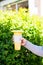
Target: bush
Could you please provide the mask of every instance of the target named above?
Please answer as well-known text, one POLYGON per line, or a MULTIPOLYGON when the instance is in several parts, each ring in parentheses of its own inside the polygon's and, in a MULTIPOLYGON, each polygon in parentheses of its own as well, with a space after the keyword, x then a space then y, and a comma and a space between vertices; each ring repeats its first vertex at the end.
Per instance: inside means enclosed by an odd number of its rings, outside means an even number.
POLYGON ((23 46, 20 51, 15 51, 14 48, 12 39, 13 33, 10 31, 14 30, 18 30, 19 29, 24 31, 23 34, 24 39, 25 38, 34 44, 39 45, 43 45, 43 18, 41 18, 37 16, 30 16, 28 12, 24 12, 27 10, 25 9, 20 9, 19 12, 15 12, 14 10, 14 12, 10 11, 3 11, 5 12, 0 11, 0 65, 39 65, 37 64, 42 65, 43 65, 43 58, 40 57, 35 55, 31 52, 25 48, 23 46))

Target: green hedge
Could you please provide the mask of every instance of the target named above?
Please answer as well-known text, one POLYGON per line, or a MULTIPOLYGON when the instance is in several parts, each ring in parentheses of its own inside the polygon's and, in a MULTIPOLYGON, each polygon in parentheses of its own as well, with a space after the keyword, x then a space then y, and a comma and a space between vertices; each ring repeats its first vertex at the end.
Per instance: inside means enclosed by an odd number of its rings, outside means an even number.
POLYGON ((15 12, 14 10, 14 12, 10 11, 3 11, 5 12, 0 11, 0 65, 39 65, 37 64, 42 65, 43 65, 43 58, 39 57, 40 56, 35 55, 31 52, 25 48, 23 47, 22 46, 20 51, 15 51, 14 48, 12 39, 13 33, 10 31, 14 30, 18 30, 19 29, 24 31, 23 34, 24 39, 25 38, 34 44, 39 45, 43 45, 43 17, 41 18, 37 16, 30 16, 28 12, 24 12, 27 10, 25 9, 20 9, 19 12, 15 12))

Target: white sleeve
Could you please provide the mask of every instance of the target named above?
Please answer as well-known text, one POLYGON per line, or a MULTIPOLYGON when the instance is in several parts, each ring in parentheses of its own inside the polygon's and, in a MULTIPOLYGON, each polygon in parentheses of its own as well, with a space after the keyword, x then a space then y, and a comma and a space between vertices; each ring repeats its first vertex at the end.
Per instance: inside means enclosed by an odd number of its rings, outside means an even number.
POLYGON ((25 47, 33 53, 39 56, 43 57, 43 46, 39 46, 35 45, 28 41, 25 42, 27 43, 23 46, 25 47))

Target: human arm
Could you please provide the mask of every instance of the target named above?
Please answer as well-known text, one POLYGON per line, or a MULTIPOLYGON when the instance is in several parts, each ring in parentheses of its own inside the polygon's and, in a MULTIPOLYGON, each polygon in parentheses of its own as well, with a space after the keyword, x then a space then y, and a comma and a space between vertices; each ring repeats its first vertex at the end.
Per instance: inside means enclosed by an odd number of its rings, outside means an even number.
POLYGON ((23 46, 29 50, 33 53, 39 56, 43 57, 43 46, 39 46, 35 45, 28 41, 24 39, 22 39, 22 46, 23 46))

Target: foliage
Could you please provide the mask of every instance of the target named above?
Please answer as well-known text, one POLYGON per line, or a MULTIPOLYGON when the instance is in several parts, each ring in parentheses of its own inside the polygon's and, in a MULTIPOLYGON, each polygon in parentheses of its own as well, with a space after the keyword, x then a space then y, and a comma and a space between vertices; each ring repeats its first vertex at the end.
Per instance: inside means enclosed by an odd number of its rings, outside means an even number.
POLYGON ((0 2, 2 1, 4 0, 0 0, 0 2))
POLYGON ((10 11, 3 11, 5 12, 0 11, 0 65, 39 65, 37 64, 42 65, 43 65, 43 58, 40 57, 35 55, 31 52, 25 48, 23 47, 22 46, 20 51, 15 51, 14 48, 12 39, 13 33, 10 31, 15 30, 19 30, 17 29, 23 30, 23 37, 25 38, 34 44, 39 45, 43 45, 43 17, 41 18, 37 16, 31 16, 30 17, 29 12, 25 12, 28 10, 24 9, 20 9, 19 12, 12 11, 14 12, 10 11))

